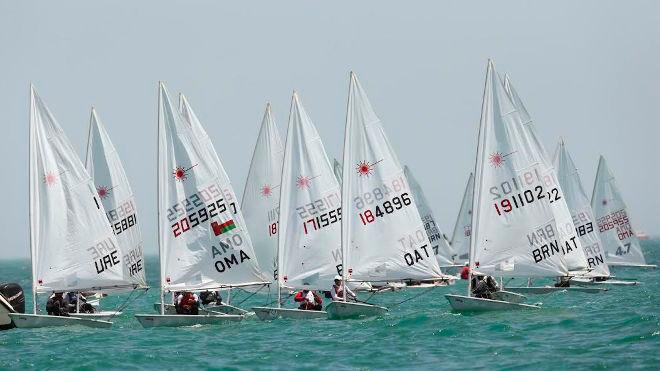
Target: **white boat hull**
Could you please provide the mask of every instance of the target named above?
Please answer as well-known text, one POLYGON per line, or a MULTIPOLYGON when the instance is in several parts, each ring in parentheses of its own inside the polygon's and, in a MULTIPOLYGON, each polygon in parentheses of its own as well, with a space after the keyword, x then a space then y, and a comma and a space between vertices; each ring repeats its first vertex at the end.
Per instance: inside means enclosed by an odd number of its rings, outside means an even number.
POLYGON ((319 311, 307 310, 284 308, 258 307, 253 307, 252 309, 258 318, 265 321, 269 320, 280 319, 327 319, 328 315, 326 311, 319 311))
POLYGON ((634 264, 618 263, 614 263, 608 262, 608 266, 612 267, 631 268, 637 268, 656 269, 658 265, 644 264, 634 264))
MULTIPOLYGON (((199 314, 202 315, 226 314, 235 315, 248 315, 250 312, 240 308, 225 304, 220 305, 208 306, 199 309, 199 314)), ((165 304, 165 314, 176 315, 176 307, 172 304, 165 304)), ((160 303, 154 303, 154 308, 156 312, 160 313, 160 303)))
POLYGON ((9 313, 16 313, 10 303, 6 301, 0 294, 0 330, 13 328, 12 320, 9 316, 9 313))
POLYGON ((158 314, 154 315, 136 314, 135 316, 138 321, 144 328, 159 327, 178 327, 200 325, 215 325, 230 322, 240 321, 244 318, 243 316, 229 315, 167 315, 169 314, 163 315, 158 314))
POLYGON ((602 293, 608 290, 607 288, 576 287, 565 287, 543 286, 537 287, 506 287, 507 291, 523 294, 530 294, 534 295, 543 294, 549 294, 555 292, 567 291, 572 292, 579 292, 595 294, 598 293, 602 293))
POLYGON ((522 303, 526 300, 526 296, 521 294, 508 291, 504 290, 501 290, 490 294, 494 300, 503 301, 507 302, 516 303, 522 303))
POLYGON ((333 301, 325 308, 329 319, 340 319, 363 318, 383 315, 387 313, 388 309, 384 307, 368 304, 351 302, 333 301))
POLYGON ((108 321, 112 319, 117 316, 121 315, 123 313, 120 311, 98 311, 93 313, 70 313, 69 316, 79 318, 94 319, 108 321))
POLYGON ((465 312, 499 311, 504 310, 540 309, 539 306, 495 300, 458 295, 446 294, 445 296, 449 302, 454 311, 465 312))
POLYGON ((588 278, 584 279, 573 278, 570 283, 580 286, 634 286, 640 284, 636 281, 626 281, 613 279, 609 279, 604 281, 594 281, 588 278))
POLYGON ((70 317, 44 315, 26 314, 10 313, 9 315, 12 319, 17 328, 37 328, 48 327, 71 326, 79 325, 94 328, 109 328, 113 325, 111 322, 93 319, 70 317))

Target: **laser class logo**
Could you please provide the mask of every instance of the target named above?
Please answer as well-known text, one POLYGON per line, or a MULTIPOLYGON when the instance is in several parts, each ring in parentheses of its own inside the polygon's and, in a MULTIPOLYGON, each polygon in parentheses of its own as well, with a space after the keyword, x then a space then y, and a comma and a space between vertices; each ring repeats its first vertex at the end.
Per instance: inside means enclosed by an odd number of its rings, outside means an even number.
POLYGON ((356 167, 357 174, 361 177, 368 177, 372 175, 374 171, 375 166, 384 160, 382 159, 372 163, 364 160, 359 162, 358 163, 356 167))
POLYGON ((321 175, 317 175, 310 178, 303 175, 300 175, 296 180, 296 186, 300 189, 307 189, 311 187, 311 181, 317 178, 321 175))
POLYGON ((180 181, 182 182, 186 180, 189 175, 189 171, 193 169, 194 167, 198 165, 199 164, 196 164, 188 168, 186 168, 182 166, 178 166, 173 170, 172 174, 175 180, 180 181))
POLYGON ((57 174, 53 172, 49 172, 45 174, 44 179, 44 183, 48 186, 50 187, 55 185, 59 182, 58 181, 59 178, 57 174))
POLYGON ((261 188, 260 190, 260 194, 265 198, 269 198, 273 193, 274 189, 279 187, 279 185, 277 186, 272 186, 268 184, 264 184, 261 188))
POLYGON ((507 157, 515 153, 516 151, 507 154, 503 154, 498 151, 497 151, 489 155, 489 161, 492 167, 497 168, 501 167, 506 160, 506 156, 507 157))
POLYGON ((108 187, 100 185, 96 187, 97 193, 98 195, 102 200, 110 196, 110 194, 111 190, 115 187, 108 187))

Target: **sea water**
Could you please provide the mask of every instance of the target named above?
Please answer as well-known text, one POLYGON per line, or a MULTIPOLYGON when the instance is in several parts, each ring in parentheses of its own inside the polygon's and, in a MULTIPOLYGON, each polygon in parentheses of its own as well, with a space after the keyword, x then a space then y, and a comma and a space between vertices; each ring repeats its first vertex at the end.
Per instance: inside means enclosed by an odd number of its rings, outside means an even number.
MULTIPOLYGON (((659 270, 618 268, 612 270, 621 278, 637 278, 641 284, 633 287, 615 287, 603 294, 564 292, 529 297, 527 302, 542 303, 542 310, 496 312, 466 315, 452 312, 444 293, 466 293, 466 281, 452 286, 430 289, 412 289, 375 295, 360 293, 361 299, 391 307, 389 314, 379 318, 340 321, 318 320, 282 320, 263 322, 253 317, 240 322, 213 326, 143 329, 132 315, 136 313, 154 313, 153 304, 159 300, 157 258, 147 259, 148 281, 154 288, 130 303, 109 330, 78 327, 64 328, 16 329, 0 332, 0 368, 41 369, 47 368, 124 369, 132 368, 187 369, 202 368, 269 369, 327 368, 340 369, 461 369, 468 368, 585 369, 602 368, 625 369, 660 369, 660 295, 659 270)), ((29 261, 0 261, 0 282, 18 282, 28 291, 31 286, 29 261)), ((238 289, 232 292, 232 303, 246 308, 271 303, 275 292, 252 295, 238 289)), ((643 242, 647 261, 652 264, 660 262, 660 240, 643 242)), ((121 306, 130 297, 126 294, 102 300, 105 309, 121 306)), ((31 309, 31 294, 26 291, 27 307, 31 309)), ((39 300, 42 308, 46 300, 45 296, 39 300)))

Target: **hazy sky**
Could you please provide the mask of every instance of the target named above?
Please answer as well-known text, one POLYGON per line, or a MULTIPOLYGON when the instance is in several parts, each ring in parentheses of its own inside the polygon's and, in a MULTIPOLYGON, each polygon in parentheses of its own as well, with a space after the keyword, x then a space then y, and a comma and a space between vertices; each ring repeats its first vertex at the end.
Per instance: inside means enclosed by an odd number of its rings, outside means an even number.
POLYGON ((548 149, 552 152, 559 136, 564 136, 590 194, 599 153, 607 158, 632 213, 633 222, 641 231, 660 232, 657 214, 660 209, 658 155, 660 144, 660 7, 656 1, 404 1, 45 1, 37 2, 0 0, 0 101, 3 166, 0 257, 28 256, 28 87, 31 80, 82 156, 84 152, 91 104, 96 107, 122 158, 137 198, 146 252, 155 254, 157 81, 164 80, 172 92, 183 91, 208 131, 240 198, 265 103, 271 100, 280 130, 284 135, 292 89, 296 89, 322 137, 329 156, 341 157, 349 71, 356 71, 401 160, 411 167, 424 189, 444 233, 451 234, 469 171, 473 168, 476 138, 487 58, 493 57, 499 72, 509 72, 548 149))

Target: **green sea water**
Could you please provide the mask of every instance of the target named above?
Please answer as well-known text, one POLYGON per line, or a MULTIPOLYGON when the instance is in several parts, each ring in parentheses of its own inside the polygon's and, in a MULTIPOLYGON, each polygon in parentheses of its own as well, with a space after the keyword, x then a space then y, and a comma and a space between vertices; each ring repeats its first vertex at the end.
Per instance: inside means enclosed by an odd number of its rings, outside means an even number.
MULTIPOLYGON (((377 295, 369 301, 393 307, 385 317, 360 320, 334 321, 323 320, 305 321, 284 320, 263 323, 255 318, 219 326, 143 329, 133 317, 133 313, 153 313, 153 304, 159 297, 158 289, 152 289, 129 305, 110 330, 79 328, 14 329, 0 332, 0 369, 139 369, 212 368, 249 369, 451 369, 478 368, 503 369, 660 369, 660 286, 657 270, 616 269, 617 276, 637 278, 642 284, 634 287, 615 287, 605 294, 592 294, 560 292, 542 296, 530 296, 528 302, 542 303, 543 309, 536 311, 517 311, 468 315, 452 313, 444 294, 466 292, 466 282, 460 282, 450 287, 408 290, 377 295), (400 305, 395 304, 407 299, 412 299, 400 305)), ((27 291, 31 285, 29 261, 0 261, 0 282, 18 281, 27 291)), ((655 264, 660 263, 660 240, 643 242, 647 262, 655 264)), ((150 285, 157 287, 158 267, 156 259, 146 260, 150 285)), ((268 295, 257 294, 240 305, 246 307, 267 304, 268 295)), ((104 299, 103 307, 109 309, 125 302, 128 295, 104 299)), ((233 290, 233 305, 243 301, 250 294, 233 290)), ((27 292, 28 308, 31 308, 31 295, 27 292)))

